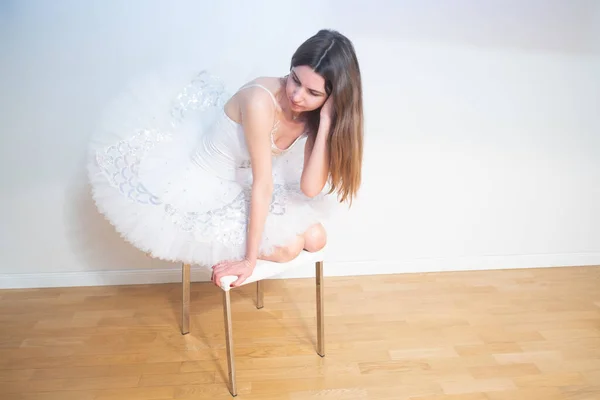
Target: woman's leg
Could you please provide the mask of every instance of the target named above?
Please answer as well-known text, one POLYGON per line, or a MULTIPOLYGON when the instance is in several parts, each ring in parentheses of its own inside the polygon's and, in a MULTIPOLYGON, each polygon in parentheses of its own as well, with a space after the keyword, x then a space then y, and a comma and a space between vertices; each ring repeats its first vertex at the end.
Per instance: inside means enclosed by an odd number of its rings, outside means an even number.
POLYGON ((313 252, 321 250, 326 244, 326 232, 324 228, 321 224, 315 224, 305 231, 303 235, 298 235, 293 242, 286 246, 277 247, 274 252, 268 255, 263 255, 259 257, 259 259, 277 262, 289 262, 298 256, 302 250, 313 252))

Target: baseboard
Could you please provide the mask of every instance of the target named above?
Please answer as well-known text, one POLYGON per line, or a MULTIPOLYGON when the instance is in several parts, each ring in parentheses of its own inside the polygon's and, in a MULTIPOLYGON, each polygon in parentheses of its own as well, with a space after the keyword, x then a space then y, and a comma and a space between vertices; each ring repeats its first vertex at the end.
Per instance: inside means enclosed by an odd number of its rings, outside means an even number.
MULTIPOLYGON (((429 258, 400 261, 365 260, 351 262, 325 261, 324 276, 351 276, 451 271, 514 269, 582 266, 600 266, 600 253, 568 253, 566 254, 551 254, 473 257, 441 258, 429 258)), ((162 269, 119 270, 17 274, 0 274, 0 289, 91 286, 150 284, 181 282, 181 268, 175 264, 173 268, 162 269)), ((288 279, 314 277, 314 269, 312 264, 286 272, 277 277, 288 279)), ((207 281, 211 278, 207 269, 191 267, 191 279, 196 282, 207 281)))

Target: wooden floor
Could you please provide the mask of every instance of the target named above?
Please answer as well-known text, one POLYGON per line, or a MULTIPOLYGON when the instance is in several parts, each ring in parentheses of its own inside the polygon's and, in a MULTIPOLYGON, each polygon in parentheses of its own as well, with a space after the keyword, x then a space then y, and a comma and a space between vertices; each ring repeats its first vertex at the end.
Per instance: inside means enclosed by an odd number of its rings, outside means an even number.
MULTIPOLYGON (((265 307, 259 310, 255 309, 253 285, 232 292, 234 342, 237 365, 239 399, 271 400, 278 399, 477 400, 600 400, 600 267, 575 268, 439 273, 325 279, 326 358, 316 355, 315 289, 313 280, 265 281, 265 307)), ((192 285, 191 334, 180 335, 180 286, 176 284, 133 286, 0 291, 0 399, 85 400, 231 399, 226 387, 227 366, 220 291, 206 282, 192 285)))

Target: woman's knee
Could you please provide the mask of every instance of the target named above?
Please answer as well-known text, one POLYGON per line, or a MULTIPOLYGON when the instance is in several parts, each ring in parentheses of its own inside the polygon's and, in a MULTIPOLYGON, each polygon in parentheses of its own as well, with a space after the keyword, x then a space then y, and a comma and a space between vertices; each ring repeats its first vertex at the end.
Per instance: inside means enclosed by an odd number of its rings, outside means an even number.
POLYGON ((315 252, 319 251, 325 247, 327 240, 327 235, 325 230, 322 224, 317 224, 312 226, 305 232, 304 237, 304 250, 311 252, 315 252))

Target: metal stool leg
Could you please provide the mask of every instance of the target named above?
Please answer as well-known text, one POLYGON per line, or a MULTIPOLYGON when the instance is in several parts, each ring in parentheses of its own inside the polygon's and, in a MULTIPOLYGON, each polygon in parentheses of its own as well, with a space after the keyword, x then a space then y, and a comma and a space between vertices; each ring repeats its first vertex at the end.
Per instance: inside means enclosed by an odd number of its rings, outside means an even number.
POLYGON ((264 298, 263 287, 262 280, 261 282, 260 280, 256 282, 257 295, 256 304, 257 309, 260 309, 264 307, 264 298))
POLYGON ((190 306, 190 264, 182 264, 182 334, 186 334, 189 333, 190 317, 190 312, 189 314, 190 306))
POLYGON ((230 392, 232 396, 237 396, 237 388, 236 381, 234 353, 233 342, 232 323, 231 318, 231 310, 230 291, 223 291, 223 304, 224 316, 226 339, 226 343, 228 367, 229 376, 230 384, 230 392))
POLYGON ((323 261, 317 261, 316 264, 316 292, 317 314, 317 323, 318 345, 318 353, 321 357, 325 357, 324 330, 324 312, 323 295, 324 291, 323 284, 323 261))

